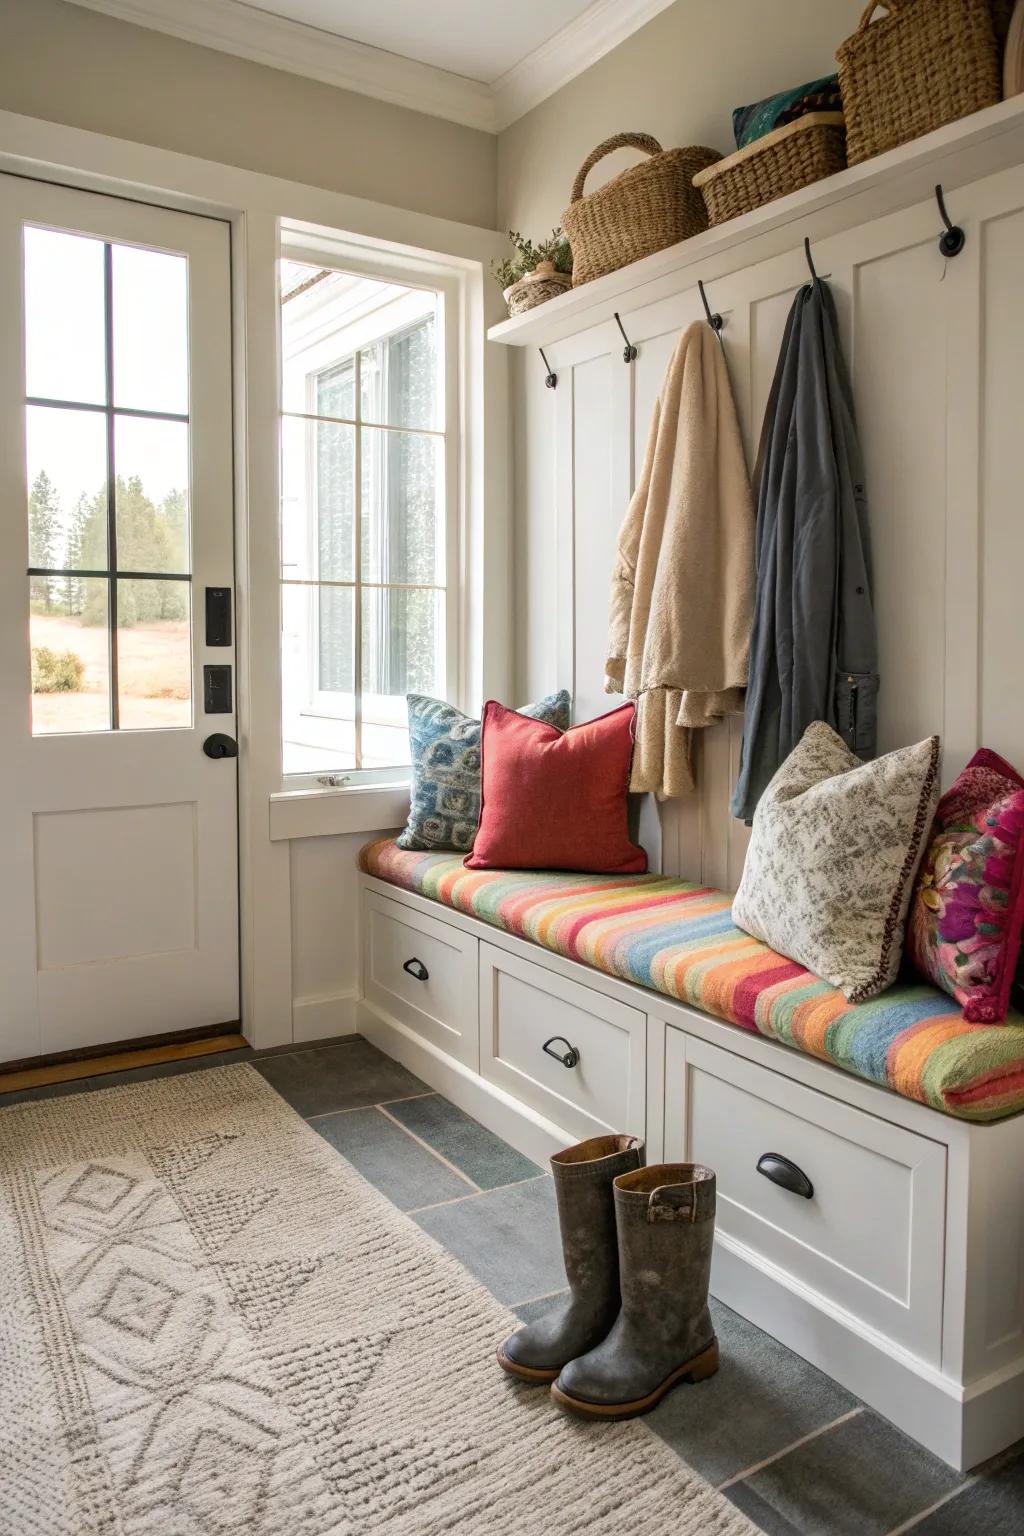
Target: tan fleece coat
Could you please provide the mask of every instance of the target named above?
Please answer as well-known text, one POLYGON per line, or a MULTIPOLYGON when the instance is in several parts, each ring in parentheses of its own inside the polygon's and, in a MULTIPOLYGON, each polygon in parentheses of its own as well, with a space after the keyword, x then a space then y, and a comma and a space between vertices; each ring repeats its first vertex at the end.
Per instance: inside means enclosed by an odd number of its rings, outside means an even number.
POLYGON ((699 321, 683 332, 669 365, 652 421, 643 470, 621 529, 611 594, 609 643, 605 683, 607 692, 622 692, 637 702, 637 727, 630 789, 674 797, 694 789, 692 732, 743 708, 754 597, 754 518, 749 479, 723 351, 711 327, 699 321))

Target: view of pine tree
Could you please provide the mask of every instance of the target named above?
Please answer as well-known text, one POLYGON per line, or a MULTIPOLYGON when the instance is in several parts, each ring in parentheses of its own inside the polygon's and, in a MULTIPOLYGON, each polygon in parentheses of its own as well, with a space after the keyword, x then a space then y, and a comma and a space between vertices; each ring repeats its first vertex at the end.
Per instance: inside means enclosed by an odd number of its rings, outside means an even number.
MULTIPOLYGON (((188 500, 186 492, 172 489, 158 507, 146 493, 140 476, 117 477, 115 495, 119 569, 179 573, 188 569, 188 500)), ((42 470, 33 484, 29 502, 31 560, 33 564, 101 571, 108 567, 106 489, 79 498, 67 523, 66 541, 59 497, 49 477, 42 470)), ((119 584, 118 625, 124 629, 140 622, 185 619, 188 614, 189 594, 185 583, 128 581, 119 584)), ((80 578, 55 579, 32 577, 32 605, 38 611, 51 612, 56 607, 86 623, 101 625, 107 623, 107 591, 105 582, 80 578)))
MULTIPOLYGON (((91 500, 83 493, 78 498, 70 520, 65 561, 67 569, 92 569, 85 557, 86 530, 92 515, 95 498, 91 500)), ((70 577, 64 581, 63 606, 69 616, 81 614, 85 601, 86 585, 82 579, 70 577)))
MULTIPOLYGON (((29 498, 29 561, 32 566, 53 567, 62 565, 64 552, 61 546, 61 530, 60 501, 55 487, 44 470, 40 470, 31 487, 29 498)), ((54 583, 51 578, 36 576, 30 580, 30 602, 34 610, 50 613, 54 605, 54 583)))

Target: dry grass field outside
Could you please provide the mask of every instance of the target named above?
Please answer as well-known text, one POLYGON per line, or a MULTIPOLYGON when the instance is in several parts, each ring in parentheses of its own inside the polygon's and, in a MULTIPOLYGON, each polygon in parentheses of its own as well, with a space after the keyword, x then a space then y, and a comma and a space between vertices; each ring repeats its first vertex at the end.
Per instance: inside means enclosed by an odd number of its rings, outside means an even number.
MULTIPOLYGON (((118 632, 120 725, 126 729, 188 728, 192 722, 191 687, 191 648, 188 621, 144 622, 118 632)), ((38 734, 87 732, 109 729, 109 677, 106 626, 83 624, 79 618, 58 614, 31 614, 31 647, 47 647, 57 653, 72 651, 86 664, 83 688, 78 692, 32 694, 33 733, 38 734)))

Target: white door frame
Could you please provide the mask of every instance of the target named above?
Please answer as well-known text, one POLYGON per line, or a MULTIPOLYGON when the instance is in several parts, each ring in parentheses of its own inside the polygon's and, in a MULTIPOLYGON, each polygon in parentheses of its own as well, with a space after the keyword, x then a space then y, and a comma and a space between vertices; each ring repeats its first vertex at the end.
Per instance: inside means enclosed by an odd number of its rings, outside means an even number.
MULTIPOLYGON (((500 295, 486 270, 490 261, 507 253, 507 241, 495 232, 18 114, 0 111, 0 170, 225 219, 231 228, 235 443, 236 693, 238 711, 242 1031, 253 1046, 265 1048, 293 1042, 289 844, 270 837, 270 799, 280 791, 280 653, 277 625, 266 618, 278 612, 278 391, 277 260, 282 223, 313 233, 343 231, 348 238, 404 255, 433 254, 459 282, 466 337, 465 419, 462 425, 469 469, 463 573, 466 693, 472 698, 503 694, 510 680, 511 534, 508 439, 508 349, 485 345, 486 326, 505 315, 500 295)), ((345 796, 344 831, 377 829, 379 793, 340 790, 325 795, 322 828, 304 823, 304 833, 340 830, 337 795, 345 796)))

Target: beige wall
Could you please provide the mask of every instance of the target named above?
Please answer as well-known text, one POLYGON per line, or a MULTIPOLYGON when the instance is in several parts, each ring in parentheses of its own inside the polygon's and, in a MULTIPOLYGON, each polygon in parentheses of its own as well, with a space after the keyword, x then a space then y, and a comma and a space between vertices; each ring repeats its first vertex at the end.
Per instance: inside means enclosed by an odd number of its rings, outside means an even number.
POLYGON ((494 227, 496 143, 494 136, 243 60, 55 0, 0 0, 0 107, 14 111, 488 228, 494 227))
MULTIPOLYGON (((666 147, 702 143, 726 153, 732 148, 731 109, 833 70, 835 47, 854 30, 863 7, 862 0, 678 0, 669 9, 500 135, 498 151, 498 225, 538 236, 558 223, 567 203, 575 173, 591 149, 603 139, 626 129, 652 133, 666 147)), ((626 150, 609 156, 590 175, 588 191, 639 157, 626 150)))

